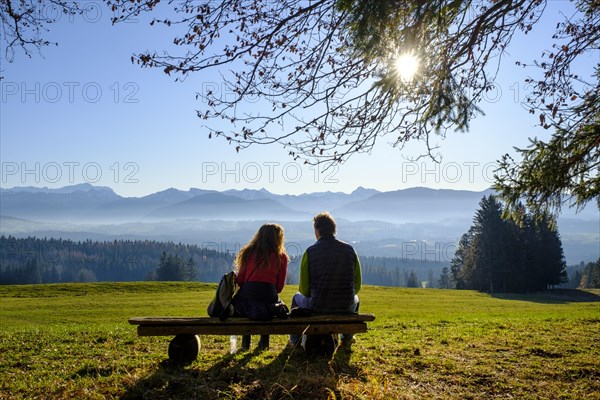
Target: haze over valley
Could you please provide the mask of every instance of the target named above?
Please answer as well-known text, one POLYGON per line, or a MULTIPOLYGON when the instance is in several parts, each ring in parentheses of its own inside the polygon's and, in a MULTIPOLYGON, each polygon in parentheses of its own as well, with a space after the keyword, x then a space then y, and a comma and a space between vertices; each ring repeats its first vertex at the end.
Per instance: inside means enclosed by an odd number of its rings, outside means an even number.
MULTIPOLYGON (((416 188, 384 192, 360 187, 349 194, 340 192, 321 192, 296 195, 278 195, 265 190, 234 190, 218 191, 193 188, 185 191, 172 188, 142 197, 121 197, 108 187, 94 186, 86 183, 57 189, 18 187, 0 190, 0 234, 17 236, 58 237, 77 240, 147 239, 188 243, 234 252, 251 237, 261 223, 269 221, 284 225, 288 251, 291 256, 299 256, 306 247, 315 241, 310 223, 313 215, 324 210, 329 210, 338 222, 338 237, 352 243, 361 255, 398 257, 431 261, 451 261, 459 237, 471 226, 473 216, 482 197, 494 192, 490 190, 482 191, 416 188)), ((564 208, 558 222, 567 264, 596 260, 600 255, 600 217, 593 203, 579 213, 564 208)))

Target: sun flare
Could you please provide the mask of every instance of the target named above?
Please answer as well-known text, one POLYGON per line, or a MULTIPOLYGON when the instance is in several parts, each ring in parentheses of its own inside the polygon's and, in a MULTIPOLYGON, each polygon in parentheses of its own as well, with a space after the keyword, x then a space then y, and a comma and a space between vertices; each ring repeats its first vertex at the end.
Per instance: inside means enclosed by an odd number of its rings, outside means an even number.
POLYGON ((415 75, 419 67, 419 61, 417 57, 413 54, 405 53, 397 56, 394 61, 394 66, 395 70, 399 77, 402 81, 407 82, 411 81, 415 75))

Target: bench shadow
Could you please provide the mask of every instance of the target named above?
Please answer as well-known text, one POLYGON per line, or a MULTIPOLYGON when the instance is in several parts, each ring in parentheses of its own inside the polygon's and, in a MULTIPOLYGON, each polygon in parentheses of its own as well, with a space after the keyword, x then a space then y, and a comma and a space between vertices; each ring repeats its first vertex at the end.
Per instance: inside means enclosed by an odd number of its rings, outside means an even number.
POLYGON ((336 398, 341 397, 338 388, 339 380, 348 378, 361 379, 364 375, 360 367, 351 363, 352 350, 340 347, 331 357, 307 355, 300 347, 288 347, 277 353, 273 351, 262 352, 258 350, 223 355, 216 363, 204 367, 203 363, 211 362, 200 355, 198 360, 186 366, 173 365, 168 359, 161 362, 156 369, 146 376, 138 379, 129 387, 121 398, 126 400, 139 399, 211 399, 216 398, 265 399, 296 398, 313 399, 326 398, 335 393, 336 398), (260 362, 254 362, 256 357, 260 357, 260 362))
POLYGON ((590 291, 578 289, 553 289, 548 291, 520 294, 518 293, 494 293, 490 294, 491 297, 506 300, 512 300, 523 301, 546 304, 562 304, 576 302, 600 302, 600 295, 590 291))

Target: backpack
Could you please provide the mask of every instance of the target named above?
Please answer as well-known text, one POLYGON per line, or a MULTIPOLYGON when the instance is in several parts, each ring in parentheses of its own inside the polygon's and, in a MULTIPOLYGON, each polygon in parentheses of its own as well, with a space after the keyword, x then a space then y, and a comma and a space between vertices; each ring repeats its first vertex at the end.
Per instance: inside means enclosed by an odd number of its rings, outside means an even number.
POLYGON ((306 335, 304 340, 302 341, 302 345, 305 350, 309 355, 314 356, 324 356, 331 357, 335 351, 338 344, 338 334, 325 334, 323 335, 306 335))
POLYGON ((207 309, 208 315, 212 317, 219 317, 219 319, 223 321, 228 317, 233 316, 235 311, 234 307, 232 303, 235 294, 237 294, 238 286, 236 282, 236 275, 234 271, 227 272, 229 273, 224 274, 219 283, 214 296, 207 309))

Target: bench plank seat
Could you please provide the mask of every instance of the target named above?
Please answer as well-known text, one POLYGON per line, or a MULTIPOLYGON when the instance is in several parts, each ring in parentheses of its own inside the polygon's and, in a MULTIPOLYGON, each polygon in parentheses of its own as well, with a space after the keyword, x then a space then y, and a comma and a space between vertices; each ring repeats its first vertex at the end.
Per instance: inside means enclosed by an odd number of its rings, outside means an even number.
POLYGON ((167 326, 176 325, 176 326, 189 325, 199 326, 212 325, 284 325, 312 323, 333 323, 364 322, 373 321, 376 317, 372 314, 318 314, 306 317, 297 317, 285 319, 276 318, 269 321, 254 321, 247 318, 239 317, 232 317, 222 321, 218 318, 214 317, 133 317, 129 319, 129 323, 133 325, 162 325, 167 326))
POLYGON ((282 319, 276 318, 270 321, 256 321, 245 318, 233 317, 222 321, 218 318, 212 317, 133 317, 128 320, 131 325, 137 325, 138 336, 175 336, 169 347, 169 358, 175 362, 189 362, 196 358, 200 347, 199 335, 274 335, 297 334, 316 335, 362 333, 367 331, 367 322, 375 320, 374 314, 316 314, 311 316, 282 319))
POLYGON ((363 333, 367 331, 366 322, 375 320, 374 314, 347 314, 329 315, 317 315, 284 319, 274 319, 270 321, 255 321, 244 318, 229 318, 223 321, 210 317, 136 317, 128 319, 131 325, 138 325, 138 336, 165 336, 181 334, 203 335, 236 335, 277 334, 318 334, 341 333, 363 333))

